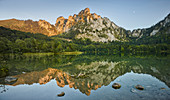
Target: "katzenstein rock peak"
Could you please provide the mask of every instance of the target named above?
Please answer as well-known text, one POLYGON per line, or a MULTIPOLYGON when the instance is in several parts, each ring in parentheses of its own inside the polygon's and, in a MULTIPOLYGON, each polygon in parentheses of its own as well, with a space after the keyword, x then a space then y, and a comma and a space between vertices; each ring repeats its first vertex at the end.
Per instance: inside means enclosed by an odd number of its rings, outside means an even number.
POLYGON ((101 42, 116 41, 114 40, 121 41, 126 41, 127 33, 130 31, 127 31, 124 29, 118 26, 107 18, 106 17, 102 18, 101 16, 96 14, 97 13, 90 13, 90 9, 89 8, 85 8, 85 9, 81 11, 76 15, 75 13, 73 16, 69 16, 68 20, 63 17, 62 16, 58 18, 57 19, 55 26, 59 33, 65 33, 66 35, 73 34, 75 34, 68 38, 76 38, 80 39, 81 38, 83 39, 88 38, 93 41, 97 42, 101 42))
POLYGON ((76 24, 80 22, 90 22, 90 20, 92 20, 97 19, 102 17, 94 13, 92 14, 91 15, 90 10, 91 9, 87 8, 83 10, 78 13, 78 15, 74 14, 73 16, 69 16, 68 19, 66 19, 62 16, 58 17, 56 21, 56 25, 55 23, 56 29, 57 29, 59 33, 68 32, 71 27, 76 24))

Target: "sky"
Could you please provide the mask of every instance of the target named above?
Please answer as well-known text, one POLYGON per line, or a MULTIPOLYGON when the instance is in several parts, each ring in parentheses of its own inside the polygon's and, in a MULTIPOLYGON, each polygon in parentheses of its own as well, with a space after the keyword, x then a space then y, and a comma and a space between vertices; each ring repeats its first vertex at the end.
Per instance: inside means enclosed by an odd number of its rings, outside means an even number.
POLYGON ((31 19, 35 21, 37 21, 40 19, 46 20, 52 24, 55 24, 56 20, 59 16, 64 16, 62 17, 68 18, 70 15, 77 14, 82 10, 86 8, 90 8, 91 13, 95 13, 99 15, 101 15, 101 17, 107 17, 112 21, 119 26, 129 30, 131 30, 139 28, 146 28, 151 26, 164 19, 170 12, 170 0, 0 0, 0 20, 10 19, 13 18, 23 20, 31 19))

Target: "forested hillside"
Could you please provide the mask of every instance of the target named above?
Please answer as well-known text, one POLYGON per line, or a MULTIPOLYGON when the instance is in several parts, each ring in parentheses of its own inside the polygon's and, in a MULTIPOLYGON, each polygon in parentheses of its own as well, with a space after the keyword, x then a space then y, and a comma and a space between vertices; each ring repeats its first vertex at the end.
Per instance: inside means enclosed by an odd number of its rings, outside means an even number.
POLYGON ((169 52, 170 48, 170 43, 169 34, 161 35, 158 37, 155 36, 147 38, 144 38, 140 40, 133 40, 129 42, 123 42, 113 41, 108 43, 98 42, 93 42, 89 39, 75 39, 69 40, 54 36, 53 37, 49 37, 45 35, 41 34, 34 34, 26 32, 24 32, 8 29, 9 28, 0 27, 0 52, 3 53, 21 53, 34 52, 53 52, 55 53, 62 52, 81 51, 85 53, 89 53, 98 54, 102 53, 107 54, 114 54, 122 52, 129 52, 133 53, 140 52, 169 52))

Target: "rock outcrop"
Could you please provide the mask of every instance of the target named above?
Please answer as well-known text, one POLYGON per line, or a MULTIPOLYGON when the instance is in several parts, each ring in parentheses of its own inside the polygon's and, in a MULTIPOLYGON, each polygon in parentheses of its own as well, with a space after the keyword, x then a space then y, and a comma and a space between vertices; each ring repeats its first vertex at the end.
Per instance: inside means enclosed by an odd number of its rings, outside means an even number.
POLYGON ((46 29, 47 33, 48 31, 48 36, 52 36, 58 34, 59 34, 55 28, 55 26, 50 24, 50 23, 44 20, 39 20, 38 23, 38 25, 42 28, 46 29))
POLYGON ((91 9, 87 8, 85 9, 81 11, 80 11, 78 15, 74 14, 73 16, 69 16, 68 19, 66 19, 62 16, 58 17, 56 21, 56 25, 55 23, 56 29, 57 29, 59 33, 68 32, 70 28, 74 26, 76 24, 82 22, 90 22, 90 20, 101 18, 100 16, 94 13, 95 14, 91 14, 90 11, 90 10, 91 9))

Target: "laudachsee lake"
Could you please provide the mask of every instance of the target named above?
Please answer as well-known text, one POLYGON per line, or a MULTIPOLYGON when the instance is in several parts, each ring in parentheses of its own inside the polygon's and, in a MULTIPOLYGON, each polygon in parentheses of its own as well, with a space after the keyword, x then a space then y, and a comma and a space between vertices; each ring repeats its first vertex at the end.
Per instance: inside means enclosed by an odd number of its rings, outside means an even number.
POLYGON ((170 56, 166 54, 160 55, 130 55, 132 56, 124 55, 83 55, 65 55, 43 54, 35 54, 15 55, 0 55, 0 64, 1 68, 0 77, 0 100, 56 100, 60 99, 65 100, 114 100, 166 100, 170 99, 170 63, 170 56), (112 88, 114 83, 120 84, 120 88, 112 88), (138 85, 141 88, 137 88, 138 85))

